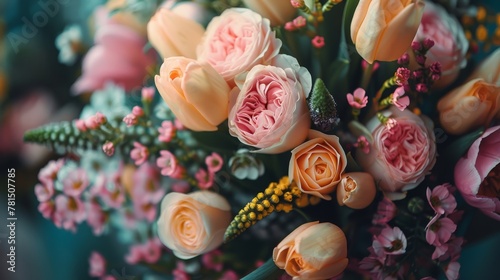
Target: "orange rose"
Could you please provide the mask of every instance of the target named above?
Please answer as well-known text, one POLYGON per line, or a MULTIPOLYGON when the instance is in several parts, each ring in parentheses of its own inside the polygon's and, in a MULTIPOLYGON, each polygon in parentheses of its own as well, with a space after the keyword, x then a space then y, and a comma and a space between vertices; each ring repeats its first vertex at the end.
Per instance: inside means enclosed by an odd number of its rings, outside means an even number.
POLYGON ((166 195, 161 202, 161 215, 157 223, 158 227, 158 235, 163 244, 173 251, 174 255, 182 259, 189 259, 212 250, 222 244, 224 233, 231 220, 230 206, 226 199, 220 195, 209 191, 200 191, 187 194, 173 192, 166 195))
POLYGON ((150 20, 147 25, 148 39, 153 46, 160 54, 164 58, 175 56, 184 56, 188 58, 195 59, 196 57, 196 47, 200 42, 205 30, 200 24, 193 20, 180 15, 165 8, 161 8, 150 20))
POLYGON ((301 225, 280 242, 273 251, 273 260, 278 267, 285 270, 294 280, 298 280, 305 279, 309 280, 318 279, 329 279, 343 272, 348 263, 347 254, 347 243, 345 235, 341 229, 335 225, 330 223, 320 223, 316 221, 301 225))
POLYGON ((223 78, 216 72, 214 68, 207 63, 199 62, 183 57, 170 57, 165 60, 160 69, 160 75, 155 75, 155 83, 162 97, 174 114, 184 126, 192 130, 199 131, 213 131, 217 130, 217 126, 228 117, 229 87, 223 78))
POLYGON ((340 206, 344 205, 353 209, 362 209, 366 207, 371 204, 374 199, 376 194, 376 190, 375 183, 373 177, 369 173, 361 172, 351 172, 343 175, 341 180, 337 188, 337 200, 340 206))
POLYGON ((372 63, 376 60, 383 61, 392 61, 398 59, 409 48, 414 37, 418 29, 423 14, 424 2, 420 0, 360 0, 353 16, 351 24, 351 38, 358 52, 367 62, 372 63))
POLYGON ((500 86, 488 83, 481 79, 474 79, 455 89, 449 93, 438 102, 437 108, 440 113, 440 121, 444 129, 449 133, 457 135, 465 133, 481 126, 488 126, 492 120, 500 118, 500 86))
POLYGON ((345 153, 339 142, 339 137, 332 135, 327 135, 314 130, 310 130, 308 136, 310 140, 298 146, 292 150, 292 156, 289 165, 289 176, 291 180, 294 180, 301 191, 327 200, 331 199, 330 193, 334 191, 341 178, 341 176, 347 164, 347 161, 345 153))

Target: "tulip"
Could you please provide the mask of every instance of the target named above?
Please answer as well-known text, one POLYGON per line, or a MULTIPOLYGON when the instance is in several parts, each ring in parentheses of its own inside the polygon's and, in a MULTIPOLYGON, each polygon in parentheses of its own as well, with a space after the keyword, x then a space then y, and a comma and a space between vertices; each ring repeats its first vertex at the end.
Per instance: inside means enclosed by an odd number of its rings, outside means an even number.
POLYGON ((264 17, 269 19, 272 26, 283 25, 288 21, 292 20, 294 16, 297 12, 297 9, 292 6, 289 0, 271 0, 273 1, 265 0, 242 0, 245 6, 258 13, 264 17))
POLYGON ((200 24, 193 20, 187 18, 167 9, 161 8, 150 20, 147 25, 148 37, 150 42, 153 46, 160 54, 164 58, 175 56, 183 56, 194 59, 196 58, 196 48, 204 33, 204 29, 200 24))
POLYGON ((361 172, 355 172, 349 173, 343 175, 341 180, 337 188, 337 200, 340 206, 345 205, 353 209, 362 209, 366 207, 371 204, 375 197, 376 191, 375 183, 373 177, 369 173, 361 172))
POLYGON ((329 279, 341 273, 346 268, 348 263, 347 254, 347 243, 345 235, 341 229, 335 225, 330 223, 320 223, 316 221, 301 225, 280 242, 273 251, 273 260, 278 267, 285 270, 294 280, 309 279, 329 279))
POLYGON ((472 80, 478 78, 482 78, 485 82, 496 85, 496 86, 500 86, 500 49, 497 49, 484 60, 474 71, 468 79, 468 80, 472 80))
POLYGON ((420 0, 360 0, 353 16, 351 24, 351 38, 357 50, 361 57, 371 64, 376 60, 383 61, 394 61, 404 54, 409 47, 418 29, 423 14, 424 2, 420 0))
POLYGON ((160 69, 160 75, 155 76, 155 83, 162 97, 174 114, 184 126, 192 130, 199 131, 213 131, 217 130, 217 126, 228 117, 229 87, 222 77, 208 63, 198 62, 194 60, 183 57, 170 57, 165 60, 160 69))

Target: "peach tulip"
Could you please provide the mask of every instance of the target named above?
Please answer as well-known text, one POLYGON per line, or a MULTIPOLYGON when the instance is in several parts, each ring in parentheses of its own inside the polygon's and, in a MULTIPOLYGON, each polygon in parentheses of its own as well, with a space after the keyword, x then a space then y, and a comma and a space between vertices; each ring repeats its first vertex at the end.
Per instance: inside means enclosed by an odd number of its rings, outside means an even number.
POLYGON ((344 205, 354 209, 362 209, 366 207, 371 204, 375 197, 376 191, 375 183, 373 177, 369 173, 361 172, 351 172, 343 175, 341 180, 337 188, 337 200, 340 206, 344 205))
POLYGON ((398 59, 409 48, 414 37, 418 29, 422 16, 424 8, 424 2, 421 0, 360 0, 353 16, 351 24, 351 38, 358 52, 362 58, 371 64, 376 60, 383 61, 392 61, 398 59))
POLYGON ((187 18, 167 9, 161 8, 150 20, 147 25, 148 37, 150 42, 153 46, 160 54, 164 58, 175 56, 183 56, 194 59, 196 58, 196 48, 204 33, 204 28, 200 24, 193 20, 187 18))
POLYGON ((347 254, 347 243, 345 235, 341 229, 335 225, 330 223, 320 223, 317 221, 304 224, 297 228, 278 244, 273 251, 273 260, 278 267, 285 270, 294 280, 298 280, 305 279, 309 280, 318 279, 329 279, 343 272, 348 263, 347 254))
POLYGON ((230 222, 231 218, 230 206, 226 199, 220 195, 210 191, 199 191, 188 194, 177 193, 173 192, 166 195, 161 202, 161 215, 157 223, 158 227, 158 235, 163 244, 172 250, 175 256, 182 259, 189 259, 213 250, 222 244, 224 233, 230 222))
POLYGON ((339 138, 334 135, 327 135, 314 130, 310 130, 308 136, 309 141, 304 143, 292 150, 292 156, 289 165, 289 177, 296 182, 300 190, 305 193, 319 197, 326 200, 330 200, 332 196, 328 195, 335 190, 347 165, 347 161, 345 153, 339 142, 339 138))
POLYGON ((273 1, 265 0, 242 0, 245 6, 258 13, 264 17, 269 19, 272 26, 283 25, 288 21, 292 20, 294 16, 297 12, 297 9, 292 6, 290 0, 271 0, 273 1))
POLYGON ((160 69, 160 75, 155 75, 155 83, 162 97, 174 114, 183 125, 191 130, 200 131, 215 131, 220 123, 227 119, 230 88, 222 77, 216 72, 214 68, 207 63, 200 62, 184 57, 170 57, 165 60, 160 69))
POLYGON ((461 86, 456 88, 440 100, 437 105, 437 108, 440 113, 440 121, 446 132, 456 135, 465 133, 481 126, 486 126, 490 124, 492 120, 500 118, 500 87, 486 82, 482 79, 474 79, 461 86))

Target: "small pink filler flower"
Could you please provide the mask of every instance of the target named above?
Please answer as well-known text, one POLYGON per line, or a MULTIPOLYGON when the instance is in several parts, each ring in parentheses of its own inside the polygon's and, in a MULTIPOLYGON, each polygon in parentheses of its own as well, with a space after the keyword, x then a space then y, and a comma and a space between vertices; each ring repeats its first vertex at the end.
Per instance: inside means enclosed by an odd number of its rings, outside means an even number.
POLYGON ((368 98, 364 89, 360 88, 357 88, 354 92, 353 94, 349 93, 347 95, 347 99, 350 106, 356 109, 360 109, 366 107, 366 106, 368 102, 368 98))

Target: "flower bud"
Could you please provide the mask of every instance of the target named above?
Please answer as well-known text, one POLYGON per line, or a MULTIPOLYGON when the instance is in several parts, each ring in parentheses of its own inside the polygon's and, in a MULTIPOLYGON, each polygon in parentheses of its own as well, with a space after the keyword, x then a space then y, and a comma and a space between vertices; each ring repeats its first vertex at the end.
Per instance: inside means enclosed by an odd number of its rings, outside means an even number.
POLYGON ((361 172, 351 172, 343 175, 341 180, 337 188, 337 200, 340 206, 346 205, 351 208, 356 209, 362 209, 366 207, 371 204, 375 197, 376 192, 375 183, 373 177, 369 173, 361 172))

